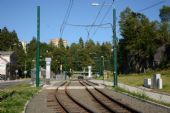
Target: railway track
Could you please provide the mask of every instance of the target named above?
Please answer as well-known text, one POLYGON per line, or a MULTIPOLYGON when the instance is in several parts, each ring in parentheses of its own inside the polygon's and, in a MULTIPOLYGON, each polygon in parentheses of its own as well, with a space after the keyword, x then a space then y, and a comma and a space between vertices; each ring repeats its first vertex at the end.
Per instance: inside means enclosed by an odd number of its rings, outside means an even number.
POLYGON ((60 86, 57 90, 56 94, 56 98, 59 104, 61 105, 65 112, 70 113, 93 113, 93 111, 92 111, 88 108, 84 106, 72 97, 68 91, 67 87, 69 86, 71 82, 66 83, 64 86, 60 86), (63 89, 59 90, 60 87, 63 87, 63 89))
POLYGON ((47 107, 51 108, 52 109, 57 113, 67 113, 65 111, 59 103, 58 100, 57 101, 55 94, 56 96, 56 92, 57 90, 58 92, 58 88, 66 84, 66 82, 64 82, 59 86, 57 88, 55 92, 55 90, 49 90, 48 92, 47 103, 47 107))
POLYGON ((79 82, 86 87, 86 89, 95 99, 97 101, 103 106, 111 112, 114 113, 139 113, 139 111, 137 111, 131 108, 130 107, 119 102, 110 97, 95 87, 93 86, 98 84, 93 84, 92 86, 92 81, 90 84, 87 80, 86 82, 84 81, 79 82), (90 89, 86 86, 91 86, 95 89, 90 89))
POLYGON ((87 81, 68 81, 70 82, 66 82, 57 87, 57 89, 50 92, 47 101, 47 106, 53 108, 53 110, 57 113, 139 113, 139 112, 132 109, 127 106, 115 101, 115 100, 107 95, 106 95, 101 91, 95 87, 98 84, 94 84, 87 81), (77 87, 80 87, 80 89, 77 89, 77 87), (76 87, 75 89, 73 88, 76 87))

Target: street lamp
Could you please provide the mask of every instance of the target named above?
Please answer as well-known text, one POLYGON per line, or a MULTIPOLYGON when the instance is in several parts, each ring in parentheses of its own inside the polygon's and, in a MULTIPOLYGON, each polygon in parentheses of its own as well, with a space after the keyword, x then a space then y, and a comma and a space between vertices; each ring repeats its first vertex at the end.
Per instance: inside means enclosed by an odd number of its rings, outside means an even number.
POLYGON ((90 5, 95 6, 99 6, 101 4, 97 3, 93 3, 90 5))
MULTIPOLYGON (((113 73, 114 77, 113 85, 116 86, 117 86, 117 44, 116 40, 117 42, 116 35, 116 10, 117 9, 113 8, 113 24, 114 25, 110 24, 112 28, 113 36, 113 45, 114 43, 113 49, 113 53, 114 65, 114 69, 113 73)), ((97 3, 93 3, 90 5, 94 6, 98 6, 101 4, 97 3)), ((109 4, 103 4, 106 6, 111 5, 109 4)), ((114 3, 114 0, 113 1, 114 3)))
POLYGON ((102 56, 101 55, 102 61, 103 71, 104 69, 104 56, 102 56))
MULTIPOLYGON (((90 5, 94 6, 100 6, 101 4, 95 2, 90 5)), ((104 4, 104 6, 111 6, 113 4, 104 4)), ((114 1, 115 0, 113 0, 113 1, 114 1)))

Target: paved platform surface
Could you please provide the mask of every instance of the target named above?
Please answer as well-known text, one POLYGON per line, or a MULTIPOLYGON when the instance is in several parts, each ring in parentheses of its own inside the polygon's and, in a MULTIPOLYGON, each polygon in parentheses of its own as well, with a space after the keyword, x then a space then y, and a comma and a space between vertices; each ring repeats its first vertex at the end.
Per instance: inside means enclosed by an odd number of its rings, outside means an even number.
MULTIPOLYGON (((135 87, 129 86, 124 84, 118 83, 118 86, 122 88, 131 92, 137 92, 142 93, 151 98, 155 100, 162 101, 163 102, 170 103, 170 96, 169 95, 161 94, 149 91, 143 88, 143 89, 135 87)), ((89 80, 96 83, 103 84, 110 86, 113 86, 113 82, 111 82, 100 80, 89 80)))
POLYGON ((44 90, 42 91, 38 94, 33 97, 28 104, 26 108, 25 113, 56 113, 51 109, 47 108, 47 102, 46 104, 47 100, 47 92, 44 90))
MULTIPOLYGON (((60 85, 64 81, 52 81, 50 85, 44 85, 44 86, 41 91, 37 94, 29 101, 27 105, 24 113, 55 113, 55 111, 51 108, 47 107, 47 100, 48 96, 47 96, 51 88, 52 89, 53 89, 60 85)), ((139 101, 138 99, 130 97, 130 96, 119 93, 112 90, 107 90, 107 94, 111 95, 115 98, 120 101, 122 101, 126 103, 130 106, 133 107, 138 108, 138 110, 142 110, 141 109, 147 113, 170 113, 170 112, 169 108, 159 107, 161 106, 149 103, 143 101, 139 101)), ((84 90, 76 90, 78 91, 77 93, 75 89, 79 88, 81 89, 81 87, 72 87, 75 85, 73 85, 70 90, 71 94, 76 95, 78 94, 78 92, 81 93, 80 91, 84 91, 84 92, 88 93, 84 90)), ((104 81, 98 80, 90 80, 94 82, 103 84, 103 82, 104 81)), ((112 85, 112 83, 111 82, 107 82, 105 81, 104 83, 108 85, 112 85)), ((81 95, 77 96, 79 98, 80 96, 81 95)), ((85 100, 81 102, 85 103, 84 102, 85 100)), ((99 85, 100 87, 103 85, 99 85)), ((83 94, 85 93, 81 92, 83 93, 83 94)), ((83 98, 85 97, 81 97, 83 98)), ((79 100, 81 100, 80 98, 79 100)))
POLYGON ((41 91, 32 98, 28 103, 24 112, 25 113, 55 113, 53 110, 53 109, 47 107, 47 101, 48 89, 50 89, 50 87, 57 86, 58 86, 64 81, 51 81, 51 84, 49 85, 44 85, 41 91))

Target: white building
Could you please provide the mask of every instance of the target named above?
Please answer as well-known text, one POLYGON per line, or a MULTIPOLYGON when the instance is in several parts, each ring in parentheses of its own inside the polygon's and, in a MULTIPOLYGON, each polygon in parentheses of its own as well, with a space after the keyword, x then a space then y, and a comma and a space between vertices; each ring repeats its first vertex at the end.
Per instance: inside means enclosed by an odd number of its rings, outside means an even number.
POLYGON ((16 76, 15 72, 16 68, 16 56, 15 52, 11 51, 0 51, 0 79, 15 79, 15 74, 16 76))

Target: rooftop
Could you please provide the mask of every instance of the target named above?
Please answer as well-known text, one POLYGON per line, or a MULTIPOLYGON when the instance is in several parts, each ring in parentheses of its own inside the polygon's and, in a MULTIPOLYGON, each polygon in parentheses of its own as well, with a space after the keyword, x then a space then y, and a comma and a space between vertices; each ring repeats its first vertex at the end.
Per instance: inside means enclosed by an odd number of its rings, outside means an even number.
POLYGON ((14 51, 0 51, 0 55, 10 55, 14 53, 14 51))

